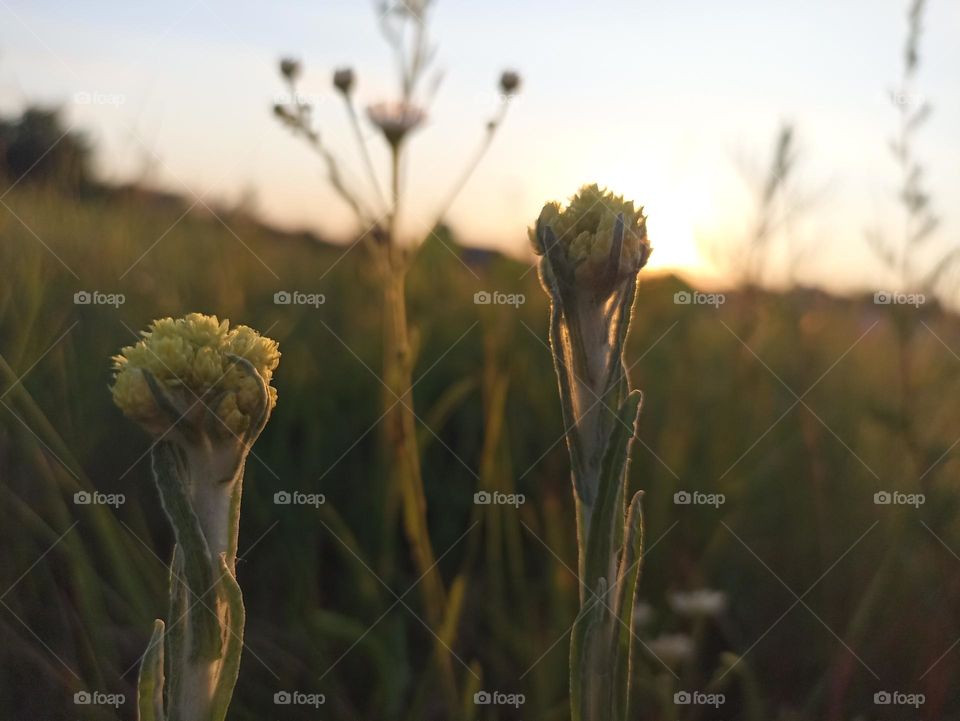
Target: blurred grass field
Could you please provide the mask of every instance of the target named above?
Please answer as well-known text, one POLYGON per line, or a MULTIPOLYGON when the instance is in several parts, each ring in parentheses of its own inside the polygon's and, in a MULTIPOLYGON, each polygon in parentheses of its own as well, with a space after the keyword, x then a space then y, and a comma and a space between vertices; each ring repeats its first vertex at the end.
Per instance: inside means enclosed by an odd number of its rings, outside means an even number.
MULTIPOLYGON (((398 495, 387 485, 381 430, 380 306, 365 250, 272 231, 235 212, 209 211, 143 191, 75 194, 23 183, 6 193, 0 213, 0 491, 3 495, 0 707, 8 719, 132 718, 136 668, 154 618, 163 615, 172 538, 149 476, 148 439, 112 406, 107 388, 111 356, 154 318, 200 310, 253 326, 280 341, 279 404, 248 465, 238 571, 247 604, 247 644, 230 719, 436 719, 431 635, 423 625, 415 572, 398 523, 398 495), (127 695, 120 709, 74 706, 72 695, 83 688, 127 695), (291 689, 326 695, 323 708, 274 706, 274 693, 291 689), (93 489, 127 496, 119 508, 75 505, 74 492, 93 489), (74 293, 86 290, 125 295, 118 308, 74 304, 74 293), (275 492, 324 493, 320 507, 275 505, 275 492), (275 292, 324 293, 320 307, 276 305, 275 292)), ((804 288, 778 295, 751 287, 728 291, 721 306, 675 304, 674 293, 692 290, 674 276, 642 277, 627 362, 646 399, 631 474, 633 487, 645 490, 647 549, 639 595, 653 610, 640 639, 684 631, 697 640, 696 658, 674 674, 646 652, 635 683, 643 719, 895 719, 905 710, 874 705, 878 690, 925 694, 922 719, 960 719, 960 572, 960 531, 956 490, 960 332, 955 319, 931 302, 920 307, 875 305, 872 297, 838 298, 804 288), (726 592, 729 606, 718 618, 695 623, 670 610, 668 593, 706 587, 726 592), (677 707, 668 700, 678 689, 721 689, 728 699, 722 709, 677 707), (925 494, 919 507, 874 504, 880 491, 925 494), (680 491, 724 494, 720 507, 676 504, 680 491)), ((534 271, 524 262, 464 248, 443 228, 425 242, 407 285, 418 350, 415 393, 431 534, 445 580, 467 584, 462 623, 447 636, 460 677, 472 668, 485 688, 526 695, 523 709, 481 707, 477 719, 567 719, 567 635, 578 605, 574 521, 555 376, 546 342, 547 306, 534 271), (524 494, 520 507, 474 505, 474 494, 483 489, 524 494), (474 304, 478 290, 523 294, 519 307, 474 304)))

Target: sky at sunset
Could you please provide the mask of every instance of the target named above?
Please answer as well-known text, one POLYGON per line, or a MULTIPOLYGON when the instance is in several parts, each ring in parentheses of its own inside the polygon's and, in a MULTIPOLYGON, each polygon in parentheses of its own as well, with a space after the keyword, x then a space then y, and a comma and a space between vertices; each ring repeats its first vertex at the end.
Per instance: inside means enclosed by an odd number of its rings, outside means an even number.
MULTIPOLYGON (((898 173, 886 147, 897 121, 887 94, 900 74, 906 3, 898 0, 675 2, 579 2, 438 0, 430 22, 444 79, 427 124, 408 147, 406 229, 412 237, 427 228, 444 191, 470 156, 497 104, 496 82, 502 68, 517 68, 525 82, 488 157, 447 217, 464 242, 527 254, 525 230, 545 200, 568 197, 582 183, 596 181, 647 206, 654 266, 716 277, 715 249, 750 229, 751 198, 743 179, 762 175, 781 122, 795 123, 799 150, 797 188, 812 204, 793 226, 771 277, 774 283, 791 277, 838 287, 881 282, 863 236, 872 227, 894 232, 903 224, 893 205, 898 173)), ((271 118, 270 107, 283 88, 276 70, 277 58, 289 53, 305 62, 303 91, 319 100, 318 118, 324 139, 347 161, 357 157, 339 99, 330 89, 330 71, 341 64, 356 68, 360 103, 391 98, 393 76, 389 53, 377 30, 373 5, 362 0, 269 3, 178 0, 163 3, 42 0, 0 0, 0 109, 9 115, 31 101, 62 104, 68 121, 96 142, 101 175, 118 180, 136 177, 155 154, 152 183, 225 203, 254 190, 259 212, 272 223, 344 237, 353 229, 347 211, 326 186, 317 160, 271 118)), ((960 172, 960 4, 932 0, 922 48, 919 94, 934 105, 934 115, 919 136, 918 153, 925 162, 936 209, 944 221, 935 241, 941 247, 958 243, 960 172)), ((375 159, 386 167, 386 149, 379 138, 370 136, 375 159)))

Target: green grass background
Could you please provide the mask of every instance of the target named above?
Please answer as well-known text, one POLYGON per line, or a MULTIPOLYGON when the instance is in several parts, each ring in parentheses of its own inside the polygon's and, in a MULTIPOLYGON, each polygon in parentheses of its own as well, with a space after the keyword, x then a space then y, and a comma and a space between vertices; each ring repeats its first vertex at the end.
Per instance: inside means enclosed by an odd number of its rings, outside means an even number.
MULTIPOLYGON (((171 535, 149 475, 148 439, 110 404, 108 358, 154 318, 199 310, 253 326, 278 340, 283 356, 276 378, 280 403, 247 465, 238 572, 247 607, 247 644, 230 719, 436 719, 439 696, 417 587, 395 602, 417 579, 397 518, 397 494, 387 485, 381 435, 380 300, 366 252, 268 230, 237 214, 211 214, 135 192, 76 196, 24 185, 6 194, 0 213, 0 592, 0 708, 8 719, 132 719, 136 668, 155 617, 164 616, 171 535), (120 710, 74 706, 71 696, 80 689, 127 694, 120 710), (72 495, 81 488, 127 494, 120 509, 74 505, 72 495), (321 710, 273 705, 274 692, 293 689, 327 696, 321 710), (324 293, 327 302, 318 309, 273 304, 280 289, 324 293), (326 494, 322 509, 273 505, 278 490, 326 494), (124 293, 121 308, 74 305, 77 290, 124 293)), ((644 490, 648 548, 639 592, 655 613, 640 639, 680 630, 697 636, 697 657, 674 678, 642 650, 635 678, 640 719, 901 719, 909 709, 874 706, 875 691, 924 692, 923 719, 960 719, 960 649, 948 650, 960 634, 960 533, 957 521, 960 337, 956 319, 930 303, 918 309, 873 305, 871 297, 834 298, 817 291, 730 290, 721 308, 674 304, 681 280, 660 276, 642 280, 626 362, 646 399, 630 472, 632 487, 644 490), (702 586, 727 592, 729 609, 717 620, 695 624, 670 612, 668 593, 702 586), (727 694, 720 710, 679 708, 668 701, 676 689, 709 689, 727 694), (878 490, 925 493, 922 508, 875 506, 878 490), (674 505, 677 490, 724 493, 720 509, 674 505), (732 672, 713 682, 742 653, 732 672)), ((481 677, 480 688, 525 694, 523 709, 477 708, 476 719, 567 719, 567 635, 578 605, 574 516, 555 376, 546 342, 547 306, 534 272, 518 260, 466 251, 444 230, 426 240, 408 281, 408 296, 418 351, 415 394, 431 535, 444 579, 466 583, 466 609, 452 644, 458 678, 472 680, 461 661, 481 677), (481 487, 525 494, 520 509, 474 506, 473 495, 481 487), (526 295, 520 308, 474 305, 478 289, 526 295)))

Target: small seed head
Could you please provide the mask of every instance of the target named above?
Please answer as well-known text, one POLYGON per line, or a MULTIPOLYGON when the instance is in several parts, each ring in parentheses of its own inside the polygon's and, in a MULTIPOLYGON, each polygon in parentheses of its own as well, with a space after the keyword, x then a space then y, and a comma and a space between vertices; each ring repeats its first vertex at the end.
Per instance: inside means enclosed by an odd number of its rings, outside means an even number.
POLYGON ((301 73, 302 68, 299 60, 288 57, 280 60, 280 70, 283 77, 288 81, 293 82, 297 80, 301 73))
POLYGON ((352 68, 345 67, 336 69, 333 76, 333 83, 336 89, 345 95, 349 95, 355 82, 355 74, 352 68))
POLYGON ((521 77, 518 72, 511 70, 506 70, 501 74, 500 83, 500 88, 502 93, 506 96, 511 96, 518 92, 521 85, 521 77))

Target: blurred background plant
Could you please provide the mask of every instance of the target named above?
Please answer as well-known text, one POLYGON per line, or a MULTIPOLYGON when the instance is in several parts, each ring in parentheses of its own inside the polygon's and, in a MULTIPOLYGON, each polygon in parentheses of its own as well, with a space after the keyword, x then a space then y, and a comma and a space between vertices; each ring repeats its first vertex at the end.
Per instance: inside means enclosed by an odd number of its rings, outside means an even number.
MULTIPOLYGON (((426 123, 431 100, 440 85, 441 75, 431 69, 437 52, 427 31, 432 0, 393 0, 377 4, 378 24, 395 60, 398 84, 396 97, 367 104, 366 117, 389 148, 388 193, 385 198, 356 106, 355 89, 358 79, 351 67, 340 67, 333 72, 332 85, 343 101, 368 183, 365 194, 346 176, 341 161, 315 128, 313 109, 298 90, 301 62, 288 57, 280 62, 280 74, 288 86, 290 102, 275 105, 274 113, 278 120, 322 157, 330 184, 357 217, 359 237, 354 243, 363 245, 374 268, 374 277, 382 298, 383 353, 380 376, 370 380, 382 384, 384 442, 388 484, 370 489, 384 498, 381 519, 388 539, 399 511, 413 563, 421 575, 416 585, 423 601, 427 628, 435 639, 432 664, 440 676, 445 718, 457 719, 469 709, 481 679, 475 663, 467 664, 455 654, 467 581, 466 571, 457 574, 449 588, 441 575, 428 526, 418 425, 433 435, 431 427, 415 411, 413 375, 420 350, 419 334, 410 327, 406 296, 408 271, 417 252, 425 245, 421 238, 402 238, 403 176, 409 137, 426 123)), ((512 96, 519 90, 520 78, 516 71, 504 71, 500 77, 500 109, 487 123, 482 142, 442 202, 427 236, 446 247, 440 223, 482 159, 505 117, 512 96)), ((409 713, 414 718, 423 717, 432 674, 426 674, 409 713)), ((395 543, 385 542, 381 559, 361 561, 382 570, 394 567, 395 543)), ((448 405, 460 404, 466 385, 452 387, 448 405)), ((492 439, 489 452, 496 450, 492 439)))

